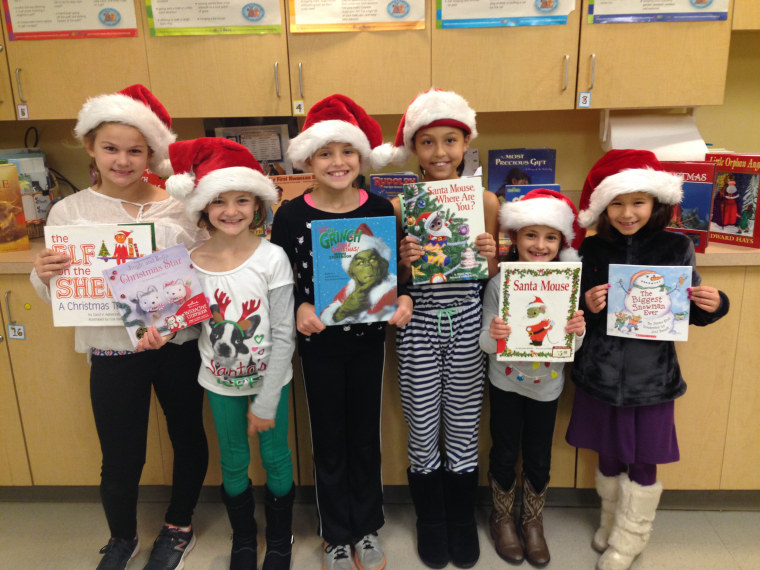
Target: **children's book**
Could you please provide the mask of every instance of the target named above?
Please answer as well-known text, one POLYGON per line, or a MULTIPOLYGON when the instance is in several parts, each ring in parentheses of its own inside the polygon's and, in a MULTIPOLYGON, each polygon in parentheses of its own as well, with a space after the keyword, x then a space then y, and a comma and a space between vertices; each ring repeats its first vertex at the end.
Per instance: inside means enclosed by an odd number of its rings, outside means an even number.
POLYGON ((712 200, 715 175, 715 164, 710 162, 686 161, 663 161, 662 165, 665 171, 683 176, 683 198, 680 204, 676 205, 673 210, 673 215, 667 229, 674 232, 683 234, 691 239, 697 252, 704 253, 709 239, 709 221, 711 216, 712 200))
POLYGON ((688 266, 651 266, 610 264, 609 269, 609 287, 607 299, 607 335, 649 340, 687 341, 688 337, 690 302, 688 298, 688 289, 691 285, 692 268, 688 266))
POLYGON ((324 220, 314 220, 311 225, 316 313, 325 325, 341 325, 389 320, 397 309, 396 240, 396 221, 394 216, 324 220))
MULTIPOLYGON (((500 194, 496 194, 501 205, 507 202, 520 200, 523 196, 532 190, 539 188, 553 190, 557 192, 561 192, 559 184, 525 184, 521 185, 506 185, 499 189, 500 194)), ((507 255, 511 242, 509 236, 504 232, 500 232, 499 239, 499 255, 503 256, 507 255)))
POLYGON ((102 274, 110 289, 113 300, 134 347, 150 326, 155 326, 160 334, 165 335, 211 318, 212 314, 188 252, 184 244, 179 244, 128 262, 103 269, 102 274))
POLYGON ((505 187, 527 184, 551 184, 555 183, 556 150, 548 148, 515 148, 513 149, 505 149, 489 150, 488 159, 488 189, 500 196, 503 192, 505 187))
POLYGON ((582 263, 578 262, 552 262, 548 263, 522 262, 502 262, 500 266, 500 304, 499 313, 512 330, 507 340, 497 340, 497 361, 546 361, 561 362, 573 360, 575 351, 575 334, 566 334, 564 329, 568 321, 577 310, 582 263))
POLYGON ((268 239, 271 235, 271 230, 274 215, 280 206, 295 198, 302 195, 315 181, 314 175, 310 173, 304 174, 277 175, 269 177, 278 189, 279 197, 277 202, 269 209, 266 221, 258 235, 265 235, 268 239))
POLYGON ((403 191, 404 184, 413 184, 419 181, 419 177, 417 174, 410 172, 399 172, 401 173, 383 174, 371 174, 369 178, 370 182, 370 191, 386 198, 390 200, 400 195, 403 191))
POLYGON ((710 227, 710 241, 760 248, 760 231, 755 224, 758 201, 758 184, 760 177, 760 155, 721 153, 708 153, 704 159, 716 163, 716 178, 710 227))
POLYGON ((0 253, 12 251, 28 250, 30 247, 19 179, 16 166, 12 164, 0 164, 0 253))
POLYGON ((71 257, 70 267, 49 281, 54 326, 116 326, 122 324, 121 316, 110 294, 108 284, 101 274, 103 270, 149 254, 155 249, 154 230, 152 223, 116 224, 85 226, 45 226, 44 230, 46 247, 58 253, 64 253, 71 257))
POLYGON ((487 259, 477 253, 475 238, 485 231, 481 177, 471 177, 442 181, 420 182, 403 186, 402 214, 408 234, 418 238, 424 250, 423 256, 411 265, 413 283, 435 283, 486 279, 488 275, 487 259))

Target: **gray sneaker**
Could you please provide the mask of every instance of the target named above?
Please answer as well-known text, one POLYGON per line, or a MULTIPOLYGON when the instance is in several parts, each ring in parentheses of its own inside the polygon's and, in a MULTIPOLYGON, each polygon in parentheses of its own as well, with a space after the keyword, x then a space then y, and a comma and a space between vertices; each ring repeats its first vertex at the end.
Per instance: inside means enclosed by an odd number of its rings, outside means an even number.
POLYGON ((379 544, 378 538, 376 533, 372 533, 363 537, 361 540, 354 544, 354 559, 359 570, 381 570, 385 567, 386 561, 383 551, 379 544))
POLYGON ((324 543, 324 570, 356 570, 351 558, 351 550, 350 545, 338 544, 332 544, 324 543))

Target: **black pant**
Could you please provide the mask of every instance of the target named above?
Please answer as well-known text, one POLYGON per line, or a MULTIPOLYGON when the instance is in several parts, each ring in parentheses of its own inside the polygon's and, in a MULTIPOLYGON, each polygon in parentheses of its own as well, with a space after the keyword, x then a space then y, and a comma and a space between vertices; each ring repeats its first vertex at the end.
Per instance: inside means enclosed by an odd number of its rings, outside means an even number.
POLYGON ((120 356, 93 356, 90 379, 91 402, 103 457, 100 488, 101 498, 112 536, 131 539, 136 535, 136 514, 139 482, 145 461, 149 411, 152 385, 165 415, 174 453, 172 495, 165 519, 167 523, 179 526, 189 525, 205 476, 208 463, 208 448, 202 421, 203 390, 197 382, 200 359, 196 341, 179 345, 169 343, 160 350, 120 356))
POLYGON ((300 342, 299 346, 310 419, 318 507, 321 536, 330 544, 349 544, 380 528, 384 522, 381 470, 380 419, 384 357, 384 342, 377 338, 367 340, 346 336, 339 344, 300 342))
POLYGON ((492 447, 490 453, 490 470, 493 477, 507 491, 515 481, 515 466, 522 446, 523 472, 537 492, 543 491, 549 481, 553 435, 558 404, 558 399, 547 402, 542 402, 511 392, 503 391, 489 383, 490 405, 490 428, 492 440, 492 447))

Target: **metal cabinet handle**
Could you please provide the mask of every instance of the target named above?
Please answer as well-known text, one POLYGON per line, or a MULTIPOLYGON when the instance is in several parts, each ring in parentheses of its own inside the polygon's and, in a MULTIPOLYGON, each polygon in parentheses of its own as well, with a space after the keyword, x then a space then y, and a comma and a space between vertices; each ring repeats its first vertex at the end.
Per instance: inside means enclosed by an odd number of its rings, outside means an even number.
POLYGON ((300 61, 298 65, 299 81, 299 85, 300 97, 303 98, 304 96, 303 83, 302 68, 302 64, 300 61))
POLYGON ((595 73, 596 61, 596 57, 595 53, 592 53, 590 57, 591 57, 591 78, 589 88, 589 92, 593 89, 595 81, 595 73))
POLYGON ((11 312, 11 310, 9 302, 9 297, 11 293, 11 291, 9 290, 5 292, 4 296, 9 323, 10 325, 14 325, 16 324, 15 320, 13 320, 11 312))
POLYGON ((280 95, 279 84, 279 62, 275 62, 274 65, 274 77, 275 81, 276 95, 279 99, 280 95))
POLYGON ((23 95, 22 91, 20 75, 21 71, 21 68, 17 68, 15 69, 15 73, 17 84, 17 89, 20 103, 27 103, 27 102, 23 95))
POLYGON ((570 57, 568 54, 564 55, 564 80, 563 84, 562 91, 566 91, 568 86, 568 81, 569 65, 570 57))

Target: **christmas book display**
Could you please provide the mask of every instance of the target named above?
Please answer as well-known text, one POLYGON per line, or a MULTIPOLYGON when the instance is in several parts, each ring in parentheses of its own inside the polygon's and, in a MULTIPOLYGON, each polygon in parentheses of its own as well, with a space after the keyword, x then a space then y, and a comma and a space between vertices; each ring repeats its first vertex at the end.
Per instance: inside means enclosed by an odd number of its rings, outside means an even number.
POLYGON ((315 179, 314 175, 310 173, 302 174, 278 175, 270 177, 276 186, 278 191, 278 201, 269 209, 266 221, 259 235, 264 235, 268 238, 270 237, 273 220, 274 215, 280 206, 301 195, 314 183, 315 179))
POLYGON ((102 274, 103 269, 117 266, 151 253, 155 247, 153 224, 147 223, 131 224, 113 224, 89 226, 45 226, 44 231, 46 248, 71 256, 70 267, 50 280, 50 291, 54 326, 116 326, 122 324, 121 316, 111 297, 108 285, 102 274))
POLYGON ((396 222, 393 216, 366 218, 354 218, 313 221, 311 227, 314 270, 315 304, 316 313, 325 325, 341 325, 389 320, 396 310, 397 293, 396 256, 396 222))
POLYGON ((134 347, 150 326, 156 326, 160 334, 166 335, 210 318, 212 314, 187 250, 184 244, 179 244, 132 261, 104 269, 102 274, 110 289, 112 297, 134 347))
POLYGON ((697 252, 704 253, 709 239, 709 222, 711 215, 713 191, 715 176, 715 164, 711 162, 669 161, 663 161, 662 165, 665 171, 682 176, 683 180, 683 197, 680 204, 674 206, 672 218, 667 230, 683 234, 691 239, 697 252))
POLYGON ((402 214, 408 234, 417 237, 422 245, 424 252, 421 258, 411 265, 413 283, 435 283, 486 279, 488 275, 487 259, 476 253, 475 238, 485 231, 481 177, 470 177, 443 181, 427 182, 405 185, 402 197, 402 214))
POLYGON ((27 229, 27 224, 24 211, 19 180, 16 166, 12 164, 0 164, 0 253, 21 250, 28 250, 30 246, 27 229))
POLYGON ((488 159, 488 189, 496 193, 498 197, 502 197, 506 188, 519 185, 531 184, 544 186, 555 182, 556 150, 548 148, 515 148, 513 149, 495 149, 489 150, 488 159))
POLYGON ((758 201, 758 184, 760 177, 760 155, 721 153, 708 153, 704 160, 716 163, 716 179, 710 228, 710 241, 760 248, 760 231, 755 224, 758 201))
POLYGON ((384 197, 390 200, 399 196, 403 191, 404 184, 413 184, 418 182, 419 178, 417 174, 410 172, 400 172, 402 173, 380 174, 371 174, 369 178, 370 180, 370 192, 384 197))
POLYGON ((688 289, 691 285, 692 268, 688 266, 652 266, 610 264, 609 269, 609 287, 607 299, 607 335, 648 340, 687 341, 688 337, 690 302, 688 298, 688 289))
POLYGON ((582 263, 578 262, 558 262, 542 263, 502 262, 500 266, 500 302, 499 313, 504 321, 511 327, 511 333, 507 339, 497 341, 497 359, 503 361, 548 361, 561 362, 573 360, 575 351, 574 335, 565 333, 564 329, 568 321, 577 310, 582 263))

